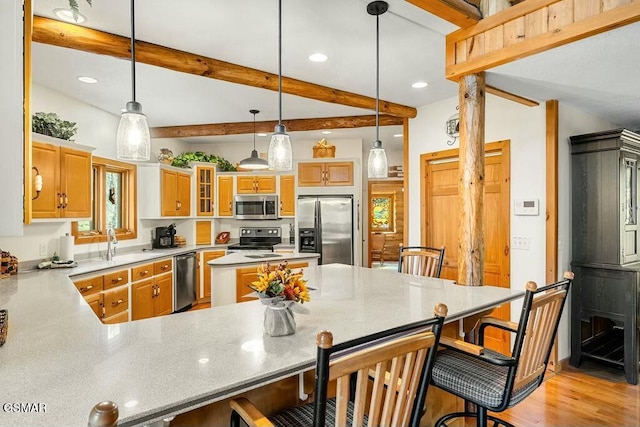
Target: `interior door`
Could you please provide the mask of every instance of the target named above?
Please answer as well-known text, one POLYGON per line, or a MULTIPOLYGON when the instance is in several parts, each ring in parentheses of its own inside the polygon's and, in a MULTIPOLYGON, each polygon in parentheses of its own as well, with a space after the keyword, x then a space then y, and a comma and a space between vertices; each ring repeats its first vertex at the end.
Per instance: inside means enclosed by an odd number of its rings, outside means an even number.
MULTIPOLYGON (((422 236, 422 245, 438 247, 444 245, 446 249, 441 277, 457 281, 457 264, 458 232, 460 217, 451 213, 459 212, 458 189, 458 150, 448 150, 440 153, 432 153, 423 156, 424 179, 423 188, 424 224, 427 223, 422 236)), ((484 285, 510 287, 509 243, 510 227, 510 168, 509 141, 486 144, 484 213, 485 223, 485 262, 484 285)), ((485 345, 493 349, 503 352, 510 352, 510 338, 507 332, 492 328, 485 337, 485 345)), ((506 320, 510 319, 510 305, 506 304, 495 309, 490 315, 506 320)))

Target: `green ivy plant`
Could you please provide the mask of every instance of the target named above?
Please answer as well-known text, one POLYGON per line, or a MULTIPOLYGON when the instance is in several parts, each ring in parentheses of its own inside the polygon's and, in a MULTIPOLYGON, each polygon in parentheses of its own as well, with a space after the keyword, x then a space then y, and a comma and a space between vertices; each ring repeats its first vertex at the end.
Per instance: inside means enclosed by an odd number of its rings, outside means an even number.
MULTIPOLYGON (((77 0, 69 0, 69 4, 72 11, 73 17, 76 22, 78 21, 79 11, 79 6, 77 0)), ((86 0, 87 3, 91 6, 92 6, 92 0, 86 0)))
POLYGON ((230 162, 219 156, 212 154, 208 154, 201 151, 197 151, 195 152, 184 152, 179 155, 174 157, 172 165, 177 167, 188 168, 190 162, 208 162, 217 164, 220 170, 225 172, 236 171, 236 169, 230 162))
POLYGON ((52 113, 36 112, 32 117, 32 130, 33 132, 66 140, 70 140, 75 134, 77 132, 76 123, 60 119, 56 113, 52 113))

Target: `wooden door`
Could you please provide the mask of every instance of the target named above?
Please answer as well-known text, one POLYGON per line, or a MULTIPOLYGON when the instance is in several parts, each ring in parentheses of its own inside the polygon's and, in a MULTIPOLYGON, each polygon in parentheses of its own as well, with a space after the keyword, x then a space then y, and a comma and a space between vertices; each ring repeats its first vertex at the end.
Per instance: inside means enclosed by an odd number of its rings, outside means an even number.
POLYGON ((198 165, 196 174, 197 176, 197 203, 196 212, 197 216, 213 216, 214 212, 214 171, 213 167, 199 166, 198 165))
POLYGON ((156 294, 154 304, 154 315, 158 316, 170 314, 173 310, 173 285, 172 274, 166 274, 155 277, 154 280, 156 288, 156 294))
MULTIPOLYGON (((459 212, 458 189, 458 149, 422 155, 421 164, 425 176, 422 186, 423 216, 422 244, 437 247, 445 245, 445 257, 441 277, 457 281, 457 262, 459 215, 451 214, 459 212)), ((510 288, 509 244, 510 230, 510 164, 509 141, 486 144, 484 213, 485 219, 485 264, 484 285, 510 288)), ((485 338, 485 343, 488 347, 505 352, 510 351, 510 340, 508 332, 493 329, 485 338)), ((491 315, 503 319, 510 319, 510 310, 509 303, 495 309, 491 315)))
POLYGON ((154 281, 151 277, 150 279, 146 279, 131 285, 131 300, 132 320, 137 320, 154 317, 154 302, 155 288, 154 281))
POLYGON ((298 186, 324 186, 324 179, 325 171, 323 162, 314 162, 310 163, 298 163, 298 186))
POLYGON ((177 173, 177 205, 176 212, 177 216, 190 216, 191 212, 191 175, 182 173, 177 173))
POLYGON ((399 258, 399 246, 403 243, 404 229, 404 182, 401 180, 369 180, 368 187, 369 200, 368 203, 368 225, 369 237, 368 244, 369 252, 368 265, 372 266, 371 248, 373 247, 372 240, 373 233, 384 233, 385 237, 385 248, 382 258, 385 261, 397 262, 399 258), (388 218, 388 221, 384 221, 385 214, 388 218), (382 211, 378 214, 378 208, 382 211))
POLYGON ((178 183, 178 177, 176 172, 164 169, 161 169, 161 216, 175 216, 177 212, 177 203, 178 197, 177 193, 178 183))
MULTIPOLYGON (((54 145, 38 143, 34 141, 32 145, 32 165, 37 168, 43 180, 43 185, 42 190, 37 198, 32 201, 32 218, 54 218, 60 216, 59 203, 59 184, 60 180, 59 151, 59 147, 54 145)), ((35 197, 35 189, 32 189, 33 195, 35 197)), ((33 173, 35 177, 35 171, 33 173)))
POLYGON ((354 186, 353 166, 353 162, 329 162, 325 164, 325 186, 354 186))
POLYGON ((284 175, 280 177, 280 216, 295 216, 295 179, 294 175, 284 175))
POLYGON ((276 193, 276 179, 275 175, 267 175, 263 176, 255 176, 256 186, 256 193, 276 193))
POLYGON ((254 193, 257 191, 256 187, 256 183, 255 176, 237 176, 236 180, 237 188, 237 194, 249 194, 254 193))
POLYGON ((218 216, 233 216, 233 176, 218 176, 218 216))
POLYGON ((207 251, 203 253, 203 264, 204 262, 203 271, 203 282, 204 286, 203 293, 203 299, 211 298, 211 284, 212 286, 211 277, 211 267, 207 263, 212 260, 220 257, 225 256, 225 251, 207 251))
POLYGON ((75 150, 70 148, 60 147, 60 188, 63 194, 63 207, 61 216, 71 218, 84 218, 91 217, 92 206, 91 175, 92 170, 91 155, 89 152, 75 150))

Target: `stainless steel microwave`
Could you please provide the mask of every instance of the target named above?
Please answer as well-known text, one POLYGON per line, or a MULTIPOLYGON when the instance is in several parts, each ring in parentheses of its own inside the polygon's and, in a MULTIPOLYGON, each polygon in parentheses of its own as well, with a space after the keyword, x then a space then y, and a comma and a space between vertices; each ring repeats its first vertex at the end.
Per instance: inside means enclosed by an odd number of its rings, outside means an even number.
POLYGON ((278 195, 236 195, 234 198, 234 216, 236 219, 247 220, 273 220, 279 218, 278 213, 278 195))

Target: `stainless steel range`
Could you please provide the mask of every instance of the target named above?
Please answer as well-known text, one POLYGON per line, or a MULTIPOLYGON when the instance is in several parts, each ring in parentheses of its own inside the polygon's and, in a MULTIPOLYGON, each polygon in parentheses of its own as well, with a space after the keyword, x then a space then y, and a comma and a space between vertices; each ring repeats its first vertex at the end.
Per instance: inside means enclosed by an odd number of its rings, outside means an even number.
POLYGON ((242 227, 240 230, 240 235, 239 244, 231 245, 227 248, 229 252, 260 250, 273 252, 274 248, 274 245, 281 243, 281 227, 242 227))

